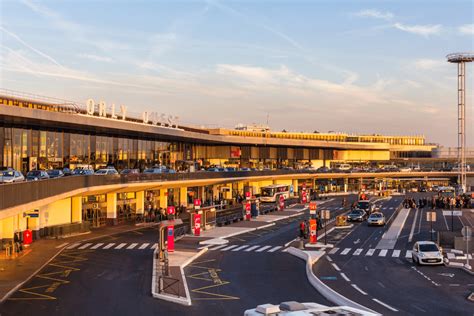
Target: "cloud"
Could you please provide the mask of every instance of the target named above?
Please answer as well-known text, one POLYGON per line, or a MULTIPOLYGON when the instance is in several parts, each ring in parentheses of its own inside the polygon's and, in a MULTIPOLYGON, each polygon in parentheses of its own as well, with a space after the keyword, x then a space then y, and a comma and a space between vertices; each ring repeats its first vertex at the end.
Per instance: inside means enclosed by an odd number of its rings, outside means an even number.
POLYGON ((95 61, 100 62, 113 63, 114 61, 112 58, 104 56, 100 56, 92 54, 86 54, 82 53, 78 55, 78 57, 95 61))
POLYGON ((385 12, 380 11, 372 9, 365 9, 367 10, 362 10, 358 12, 357 12, 353 15, 360 17, 365 17, 378 19, 387 20, 387 21, 393 19, 394 17, 394 15, 390 12, 387 11, 385 12))
POLYGON ((396 23, 392 25, 395 28, 402 31, 418 35, 421 35, 426 37, 430 35, 436 35, 440 33, 442 29, 442 25, 438 24, 434 25, 408 25, 400 23, 396 23))
POLYGON ((414 65, 416 69, 423 70, 432 70, 446 67, 448 65, 446 61, 444 60, 433 59, 421 58, 423 59, 419 59, 415 60, 414 65))
POLYGON ((474 24, 466 24, 458 27, 458 31, 462 34, 467 35, 474 35, 474 24))

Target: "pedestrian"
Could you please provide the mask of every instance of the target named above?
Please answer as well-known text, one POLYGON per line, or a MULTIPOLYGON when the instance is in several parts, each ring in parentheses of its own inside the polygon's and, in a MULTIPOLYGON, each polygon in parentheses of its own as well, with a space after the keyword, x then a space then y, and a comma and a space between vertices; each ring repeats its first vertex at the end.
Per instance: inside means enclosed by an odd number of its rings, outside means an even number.
POLYGON ((21 238, 20 233, 19 231, 15 231, 14 238, 15 249, 17 253, 19 253, 23 251, 23 249, 21 243, 21 238))
POLYGON ((305 236, 305 233, 306 225, 304 221, 301 221, 299 227, 300 237, 302 240, 305 236))

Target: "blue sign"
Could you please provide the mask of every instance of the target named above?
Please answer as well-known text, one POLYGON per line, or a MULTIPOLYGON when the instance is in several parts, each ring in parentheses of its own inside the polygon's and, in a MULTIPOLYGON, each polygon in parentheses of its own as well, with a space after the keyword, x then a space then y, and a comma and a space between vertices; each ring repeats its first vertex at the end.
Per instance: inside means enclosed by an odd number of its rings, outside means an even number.
POLYGON ((293 193, 294 191, 294 186, 292 185, 290 185, 290 193, 293 193))

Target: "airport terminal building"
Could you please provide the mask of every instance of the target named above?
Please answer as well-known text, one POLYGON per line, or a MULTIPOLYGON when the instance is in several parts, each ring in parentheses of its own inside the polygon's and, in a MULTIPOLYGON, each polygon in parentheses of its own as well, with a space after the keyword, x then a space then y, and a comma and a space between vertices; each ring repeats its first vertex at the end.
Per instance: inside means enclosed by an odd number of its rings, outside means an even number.
POLYGON ((303 133, 197 128, 178 125, 175 117, 144 112, 139 115, 129 113, 126 108, 89 100, 83 105, 67 101, 0 91, 0 166, 9 167, 24 172, 34 169, 75 168, 89 166, 95 169, 111 164, 119 170, 126 168, 144 168, 159 164, 166 165, 177 170, 185 170, 195 163, 197 168, 215 165, 224 167, 279 168, 285 167, 300 168, 307 166, 318 167, 339 162, 365 163, 370 162, 385 162, 391 159, 430 157, 433 146, 426 144, 423 136, 352 135, 339 133, 303 133))

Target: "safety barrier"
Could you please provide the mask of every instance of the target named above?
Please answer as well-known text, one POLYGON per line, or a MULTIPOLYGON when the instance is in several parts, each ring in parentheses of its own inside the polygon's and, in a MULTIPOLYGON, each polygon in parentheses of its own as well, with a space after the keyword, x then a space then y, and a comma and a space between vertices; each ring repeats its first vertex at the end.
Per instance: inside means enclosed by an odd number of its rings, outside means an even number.
POLYGON ((77 223, 58 225, 54 226, 46 227, 42 230, 41 235, 43 237, 60 238, 58 237, 68 236, 73 234, 89 232, 90 230, 90 222, 80 222, 82 223, 77 223))

